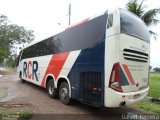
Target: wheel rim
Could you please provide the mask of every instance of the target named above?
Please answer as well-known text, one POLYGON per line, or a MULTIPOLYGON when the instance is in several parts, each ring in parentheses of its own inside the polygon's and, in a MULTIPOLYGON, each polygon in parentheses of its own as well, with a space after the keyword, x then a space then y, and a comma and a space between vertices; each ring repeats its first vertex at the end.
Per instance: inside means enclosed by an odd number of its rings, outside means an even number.
POLYGON ((61 96, 63 100, 64 98, 64 100, 68 98, 68 92, 67 88, 62 88, 61 91, 61 96))
POLYGON ((49 94, 53 94, 54 90, 54 86, 55 85, 51 84, 49 86, 49 94))

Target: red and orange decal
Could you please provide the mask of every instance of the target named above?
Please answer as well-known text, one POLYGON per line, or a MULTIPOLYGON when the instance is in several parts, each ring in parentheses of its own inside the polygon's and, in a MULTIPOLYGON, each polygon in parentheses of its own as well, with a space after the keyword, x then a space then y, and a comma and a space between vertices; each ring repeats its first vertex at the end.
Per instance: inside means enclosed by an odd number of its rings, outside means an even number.
POLYGON ((54 54, 51 59, 46 71, 41 84, 42 87, 46 87, 46 80, 45 80, 47 75, 50 74, 54 75, 55 79, 56 80, 65 62, 69 54, 69 52, 65 52, 67 53, 54 54))

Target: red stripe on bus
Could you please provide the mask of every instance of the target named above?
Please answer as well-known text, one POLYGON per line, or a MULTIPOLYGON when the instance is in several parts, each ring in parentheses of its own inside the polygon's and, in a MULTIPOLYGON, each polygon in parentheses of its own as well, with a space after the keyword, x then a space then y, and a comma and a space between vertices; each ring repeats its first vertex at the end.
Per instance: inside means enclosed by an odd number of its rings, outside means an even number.
POLYGON ((46 71, 41 84, 42 87, 46 87, 46 77, 49 73, 50 74, 54 75, 55 79, 56 80, 65 62, 69 54, 69 52, 65 52, 67 53, 54 54, 51 59, 46 71))
POLYGON ((72 28, 79 25, 84 23, 90 20, 88 19, 90 18, 87 18, 73 25, 67 27, 65 30, 72 28))
POLYGON ((133 78, 127 65, 126 64, 122 64, 123 67, 126 73, 131 84, 131 85, 135 85, 134 79, 133 78))

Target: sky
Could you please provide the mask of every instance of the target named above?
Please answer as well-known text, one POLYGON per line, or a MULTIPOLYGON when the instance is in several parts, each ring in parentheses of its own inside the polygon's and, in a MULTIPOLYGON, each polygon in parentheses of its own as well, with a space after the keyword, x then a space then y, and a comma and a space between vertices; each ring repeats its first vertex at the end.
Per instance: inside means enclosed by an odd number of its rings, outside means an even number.
MULTIPOLYGON (((68 6, 70 2, 71 4, 71 24, 75 24, 75 23, 84 19, 90 16, 92 16, 98 13, 104 13, 107 9, 118 8, 124 8, 126 3, 129 1, 127 0, 0 0, 1 5, 0 10, 0 14, 2 14, 7 15, 11 23, 18 24, 18 25, 26 27, 26 29, 32 29, 34 32, 35 36, 35 40, 41 40, 49 37, 60 31, 64 30, 68 25, 68 6)), ((160 24, 159 24, 155 27, 150 28, 159 35, 158 39, 156 40, 151 39, 151 57, 150 62, 151 66, 156 67, 160 67, 160 56, 158 53, 160 50, 160 24)), ((147 5, 145 10, 155 8, 160 8, 160 1, 158 0, 146 0, 144 3, 147 5)))

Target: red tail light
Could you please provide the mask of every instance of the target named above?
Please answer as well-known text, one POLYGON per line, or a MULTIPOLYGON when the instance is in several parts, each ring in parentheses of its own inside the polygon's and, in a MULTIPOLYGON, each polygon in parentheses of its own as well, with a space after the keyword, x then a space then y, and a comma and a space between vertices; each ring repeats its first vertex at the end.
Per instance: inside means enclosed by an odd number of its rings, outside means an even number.
POLYGON ((120 67, 119 63, 115 63, 113 66, 111 74, 109 83, 109 87, 119 92, 123 92, 121 87, 120 84, 120 67))

